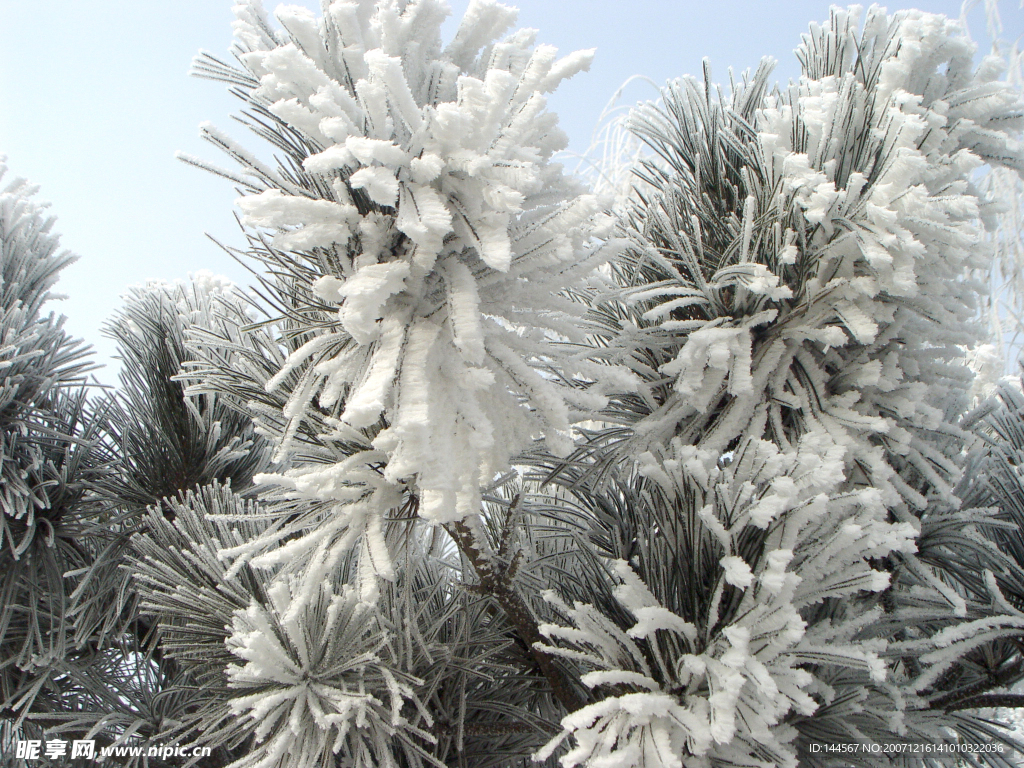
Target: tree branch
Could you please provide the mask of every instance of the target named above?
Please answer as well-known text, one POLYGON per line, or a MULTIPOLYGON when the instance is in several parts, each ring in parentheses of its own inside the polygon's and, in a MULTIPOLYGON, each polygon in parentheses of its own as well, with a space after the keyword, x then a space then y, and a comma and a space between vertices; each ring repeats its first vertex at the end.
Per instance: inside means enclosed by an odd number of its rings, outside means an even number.
POLYGON ((479 588, 497 602, 515 629, 521 640, 525 643, 538 667, 550 685, 554 698, 570 713, 580 708, 584 703, 573 689, 568 679, 556 665, 552 656, 537 648, 535 644, 542 641, 537 624, 529 607, 520 595, 514 591, 505 573, 496 569, 492 561, 480 549, 471 527, 462 520, 445 525, 445 529, 455 542, 460 551, 472 566, 479 581, 479 588))
POLYGON ((1015 708, 1024 708, 1024 694, 982 694, 959 701, 945 708, 947 712, 961 710, 996 707, 1015 708))
POLYGON ((1008 685, 1020 677, 1022 670, 1020 664, 1011 664, 1002 670, 989 673, 989 677, 961 689, 949 692, 936 698, 929 702, 928 709, 940 709, 948 711, 971 708, 984 705, 962 705, 966 701, 971 701, 979 699, 988 691, 1008 685))

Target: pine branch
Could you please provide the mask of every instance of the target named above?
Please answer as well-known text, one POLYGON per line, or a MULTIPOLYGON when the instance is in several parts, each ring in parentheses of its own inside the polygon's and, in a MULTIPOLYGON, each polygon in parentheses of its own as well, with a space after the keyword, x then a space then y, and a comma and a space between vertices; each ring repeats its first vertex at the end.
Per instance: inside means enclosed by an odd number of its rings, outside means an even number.
POLYGON ((573 689, 563 672, 555 665, 553 657, 536 646, 543 641, 537 624, 528 606, 520 595, 514 591, 504 570, 499 570, 480 548, 471 528, 462 520, 445 525, 445 529, 455 542, 463 556, 470 562, 479 581, 480 590, 495 599, 515 629, 519 637, 529 648, 534 660, 551 687, 553 697, 569 712, 577 711, 584 703, 573 689))
MULTIPOLYGON (((505 736, 511 734, 533 733, 537 731, 537 726, 529 723, 514 721, 506 721, 504 722, 482 723, 468 723, 461 726, 462 733, 467 736, 505 736)), ((439 736, 443 735, 448 736, 455 735, 461 730, 457 723, 447 723, 437 723, 429 730, 433 734, 439 736)))
POLYGON ((1013 708, 1024 708, 1024 694, 985 694, 965 699, 946 708, 947 712, 970 709, 976 709, 996 707, 1013 708))
POLYGON ((999 697, 1005 694, 990 694, 986 692, 1004 686, 1020 678, 1022 671, 1020 664, 1014 664, 999 672, 990 673, 986 679, 974 683, 959 690, 950 692, 933 700, 929 704, 929 709, 951 711, 989 706, 1021 706, 1018 704, 980 704, 972 703, 992 697, 999 697))

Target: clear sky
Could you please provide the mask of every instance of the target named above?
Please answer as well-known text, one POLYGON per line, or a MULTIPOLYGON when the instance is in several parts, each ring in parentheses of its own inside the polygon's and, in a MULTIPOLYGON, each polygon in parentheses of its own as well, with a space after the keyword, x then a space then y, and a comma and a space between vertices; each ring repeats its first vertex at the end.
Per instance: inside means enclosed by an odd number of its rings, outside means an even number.
MULTIPOLYGON (((232 0, 0 0, 0 154, 7 155, 8 177, 25 176, 41 187, 39 199, 51 202, 63 245, 81 258, 64 272, 58 289, 69 297, 56 308, 68 317, 69 330, 93 344, 104 363, 115 350, 99 331, 127 287, 151 279, 174 280, 203 268, 245 283, 247 273, 205 236, 206 232, 229 244, 243 244, 234 217, 231 184, 175 160, 177 150, 226 164, 215 148, 198 141, 197 125, 208 119, 255 148, 260 143, 229 119, 235 104, 222 84, 188 77, 189 61, 201 48, 225 58, 231 42, 232 0)), ((727 82, 729 66, 739 71, 755 66, 763 55, 779 61, 776 73, 783 82, 799 72, 792 52, 810 22, 828 18, 828 0, 521 0, 519 23, 540 30, 538 41, 557 45, 563 54, 580 48, 598 48, 593 69, 565 83, 550 101, 570 137, 572 151, 585 151, 597 118, 611 95, 630 75, 643 75, 658 83, 685 74, 699 74, 703 57, 709 57, 715 78, 727 82)), ((960 0, 920 0, 888 6, 891 11, 908 6, 959 17, 960 0)), ((1007 38, 1024 29, 1024 12, 1005 0, 1002 4, 1007 38)), ((655 98, 654 87, 637 83, 625 94, 628 101, 655 98)), ((975 36, 983 36, 984 16, 976 9, 970 19, 975 36)), ((451 32, 468 0, 452 0, 451 32)), ((317 0, 294 3, 318 9, 317 0)), ((99 378, 112 382, 110 369, 99 378)))

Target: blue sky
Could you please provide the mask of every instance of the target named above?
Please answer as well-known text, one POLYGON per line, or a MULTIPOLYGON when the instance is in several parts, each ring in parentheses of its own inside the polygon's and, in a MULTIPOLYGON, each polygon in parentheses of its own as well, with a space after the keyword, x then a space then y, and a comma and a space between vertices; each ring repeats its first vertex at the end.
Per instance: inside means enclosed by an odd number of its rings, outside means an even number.
MULTIPOLYGON (((7 155, 8 177, 25 176, 41 187, 39 198, 50 202, 64 246, 78 255, 79 261, 64 272, 59 288, 68 298, 56 308, 68 317, 68 328, 94 345, 102 363, 115 351, 99 330, 127 287, 151 279, 173 280, 203 268, 245 283, 247 273, 205 236, 206 232, 231 245, 243 243, 233 217, 234 193, 229 183, 182 164, 173 157, 178 150, 222 163, 214 148, 197 140, 197 125, 208 119, 256 148, 259 140, 231 124, 234 101, 223 85, 188 77, 189 61, 202 48, 225 58, 231 42, 231 0, 0 0, 0 154, 7 155)), ((539 41, 556 45, 563 53, 582 48, 598 48, 593 70, 569 81, 550 99, 576 152, 586 149, 596 120, 613 92, 631 75, 643 75, 660 84, 667 79, 700 72, 702 58, 709 57, 715 79, 727 82, 729 66, 739 71, 755 66, 763 55, 778 59, 776 74, 783 82, 799 72, 792 52, 810 22, 827 19, 828 3, 823 0, 754 1, 750 0, 522 0, 519 25, 540 29, 539 41)), ((916 3, 888 5, 890 11, 910 6, 958 17, 960 0, 920 0, 916 3)), ((1024 25, 1017 3, 1002 3, 1009 38, 1024 25)), ((627 101, 655 98, 654 88, 638 82, 624 95, 627 101)), ((984 16, 977 10, 970 17, 976 36, 984 31, 984 16)), ((451 31, 468 0, 454 0, 451 31)), ((318 8, 316 0, 294 4, 318 8)), ((111 369, 98 377, 112 382, 111 369)))

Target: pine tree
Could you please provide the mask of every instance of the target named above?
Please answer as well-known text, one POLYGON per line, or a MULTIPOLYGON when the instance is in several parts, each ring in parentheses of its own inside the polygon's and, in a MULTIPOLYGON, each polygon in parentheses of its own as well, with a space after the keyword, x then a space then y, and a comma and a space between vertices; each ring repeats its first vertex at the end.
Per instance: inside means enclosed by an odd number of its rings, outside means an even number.
MULTIPOLYGON (((140 556, 140 540, 162 533, 197 494, 211 499, 209 510, 221 501, 231 509, 252 494, 252 476, 268 466, 267 444, 254 432, 253 423, 214 395, 185 397, 185 385, 174 378, 186 361, 186 337, 197 328, 216 327, 219 308, 238 306, 227 297, 234 286, 203 274, 187 284, 152 283, 128 290, 122 307, 107 324, 106 333, 116 341, 121 364, 120 387, 103 412, 103 432, 114 459, 98 486, 108 511, 104 524, 91 531, 93 541, 104 544, 84 581, 75 592, 74 610, 80 635, 94 637, 99 645, 107 647, 112 664, 91 670, 92 706, 77 722, 101 728, 111 745, 163 746, 183 723, 193 723, 202 698, 195 693, 200 687, 189 666, 174 656, 173 631, 166 626, 175 620, 150 611, 147 586, 132 565, 140 556)), ((177 604, 190 623, 209 621, 210 617, 195 618, 195 605, 177 604)), ((168 541, 180 556, 182 545, 168 541)), ((189 581, 200 577, 193 567, 189 581)))
MULTIPOLYGON (((632 503, 615 505, 610 527, 670 531, 668 552, 655 542, 635 561, 618 553, 618 624, 607 607, 564 607, 574 626, 545 628, 556 652, 587 660, 595 686, 629 684, 628 693, 608 693, 562 722, 577 742, 565 763, 677 765, 684 752, 732 763, 819 764, 808 745, 866 740, 1003 739, 998 729, 969 710, 983 705, 984 693, 1020 679, 1019 622, 991 575, 1016 580, 1020 565, 982 538, 1002 526, 988 511, 964 508, 954 486, 962 476, 969 374, 963 350, 983 337, 975 322, 981 207, 969 173, 982 162, 1020 170, 1019 145, 998 127, 1020 127, 1019 97, 995 79, 994 61, 972 71, 972 47, 946 19, 913 12, 888 17, 876 8, 863 21, 838 10, 824 27, 813 26, 798 52, 804 76, 786 91, 768 91, 766 67, 723 95, 709 81, 681 80, 663 92, 663 107, 641 109, 633 118, 634 131, 653 149, 624 221, 635 247, 617 264, 625 298, 600 309, 607 336, 646 384, 613 409, 623 428, 607 430, 592 441, 595 469, 622 470, 624 457, 638 456, 632 503), (647 506, 645 525, 621 525, 638 506, 647 506)), ((576 470, 565 481, 574 494, 594 481, 576 470)))
MULTIPOLYGON (((64 333, 62 317, 41 314, 60 269, 72 261, 51 232, 53 221, 30 199, 35 189, 15 180, 2 196, 5 369, 4 445, 3 612, 0 630, 4 765, 13 760, 18 739, 96 738, 99 747, 164 744, 168 726, 188 720, 195 708, 195 683, 166 652, 156 622, 142 610, 135 574, 130 570, 132 537, 150 529, 147 506, 160 521, 182 494, 215 484, 250 490, 252 475, 267 465, 266 445, 254 434, 251 422, 212 397, 184 398, 184 385, 171 379, 184 362, 184 335, 194 324, 212 325, 213 299, 226 288, 209 280, 185 286, 155 284, 133 290, 107 330, 118 342, 123 365, 120 390, 114 398, 83 386, 89 364, 84 346, 64 333)), ((166 761, 138 759, 128 764, 169 765, 166 761)), ((45 764, 69 765, 67 755, 45 764)))
MULTIPOLYGON (((277 10, 278 31, 255 0, 236 4, 236 65, 201 54, 195 73, 228 83, 245 105, 241 121, 272 146, 272 161, 206 124, 202 135, 237 162, 237 170, 185 158, 236 183, 247 247, 232 252, 257 270, 259 287, 244 295, 210 280, 134 290, 108 327, 124 359, 120 391, 91 422, 58 434, 85 457, 68 519, 88 523, 87 554, 64 587, 60 652, 2 661, 4 707, 59 734, 87 727, 113 744, 191 743, 213 751, 187 763, 210 768, 492 766, 890 765, 885 754, 815 752, 815 744, 1016 744, 990 708, 1024 703, 1012 688, 1024 679, 1024 560, 1019 469, 1024 401, 1011 389, 975 408, 970 362, 984 336, 980 275, 989 267, 982 225, 995 202, 974 183, 980 166, 1024 171, 1024 103, 954 23, 934 14, 837 11, 803 38, 800 81, 773 88, 768 63, 722 90, 710 77, 678 79, 629 120, 647 151, 625 201, 601 200, 563 172, 553 156, 565 143, 544 96, 589 63, 589 51, 559 58, 498 3, 472 2, 451 43, 441 44, 441 0, 325 1, 322 19, 294 6, 277 10)), ((56 622, 59 613, 31 594, 0 625, 4 649, 29 637, 21 614, 56 622)), ((41 330, 12 350, 63 349, 58 321, 15 316, 41 330)), ((20 423, 47 425, 53 396, 16 398, 20 423)), ((38 518, 54 507, 46 478, 23 485, 38 518)), ((62 362, 45 388, 67 388, 81 369, 62 362)), ((970 763, 1010 766, 1009 752, 968 755, 970 763)), ((19 244, 23 263, 59 264, 19 244)), ((56 434, 4 424, 4 435, 56 434)))
MULTIPOLYGON (((32 732, 35 724, 24 721, 26 712, 44 713, 57 709, 68 688, 66 671, 94 652, 76 641, 75 628, 68 614, 71 594, 64 574, 91 567, 95 554, 82 534, 102 508, 87 498, 103 472, 106 454, 99 442, 97 413, 87 403, 83 387, 90 366, 87 347, 64 332, 64 319, 49 310, 59 272, 74 260, 61 248, 45 206, 32 199, 37 190, 22 179, 12 179, 0 191, 0 507, 0 712, 4 713, 0 744, 5 751, 16 733, 32 732)), ((0 164, 0 178, 7 172, 0 164)))
MULTIPOLYGON (((247 617, 223 639, 246 662, 248 684, 282 678, 266 640, 275 621, 297 622, 289 635, 297 675, 319 652, 296 644, 323 582, 349 561, 351 587, 378 622, 390 614, 408 564, 396 563, 400 543, 448 534, 450 566, 460 582, 501 611, 551 698, 544 705, 514 697, 520 711, 564 712, 563 733, 537 755, 570 764, 682 765, 686 755, 728 763, 808 761, 811 740, 950 739, 952 733, 1002 739, 998 729, 952 705, 987 691, 983 673, 948 674, 983 649, 1013 642, 1021 627, 987 574, 1020 568, 990 546, 981 568, 956 568, 958 553, 999 526, 989 513, 960 509, 969 371, 962 351, 979 340, 976 312, 980 198, 969 175, 980 163, 1022 167, 1011 132, 1020 128, 1020 102, 987 61, 974 71, 971 44, 941 16, 870 12, 863 23, 840 11, 804 39, 800 84, 770 92, 767 66, 723 94, 709 81, 681 80, 633 118, 634 132, 652 148, 615 234, 570 185, 533 187, 551 151, 551 124, 536 112, 560 65, 523 32, 492 43, 509 18, 497 5, 474 4, 448 49, 438 43, 439 6, 421 3, 326 5, 324 20, 284 9, 278 34, 254 4, 240 7, 238 68, 201 57, 198 73, 230 82, 247 104, 249 125, 283 153, 273 169, 211 127, 204 134, 240 162, 241 172, 217 171, 240 184, 250 257, 267 266, 263 291, 281 314, 262 330, 278 343, 280 366, 225 370, 208 339, 195 343, 194 391, 215 391, 249 406, 286 467, 261 479, 274 522, 266 532, 221 551, 234 573, 255 567, 278 598, 253 594, 247 617), (565 444, 572 419, 608 424, 565 444), (514 480, 513 460, 543 472, 514 480), (475 490, 490 483, 488 506, 475 490)), ((304 714, 295 702, 269 725, 259 699, 233 705, 263 723, 253 734, 267 765, 296 744, 304 714)), ((412 687, 391 721, 367 729, 431 750, 430 705, 412 687)), ((343 762, 410 760, 336 740, 343 762)), ((999 685, 1021 676, 1013 658, 999 685)), ((484 751, 463 740, 462 761, 484 751)))

